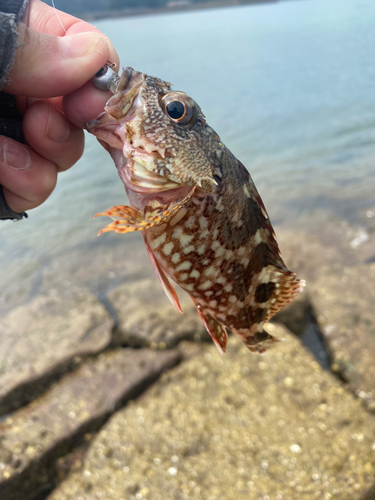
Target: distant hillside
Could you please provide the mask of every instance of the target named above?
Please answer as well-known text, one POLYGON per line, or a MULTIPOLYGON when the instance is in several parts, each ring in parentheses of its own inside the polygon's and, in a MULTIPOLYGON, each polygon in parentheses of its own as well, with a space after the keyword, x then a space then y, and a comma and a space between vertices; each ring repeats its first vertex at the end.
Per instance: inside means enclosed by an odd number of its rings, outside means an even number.
MULTIPOLYGON (((55 0, 55 5, 57 9, 76 15, 81 13, 128 9, 137 9, 144 8, 151 9, 165 7, 168 1, 164 0, 55 0)), ((45 1, 49 4, 48 0, 45 1)))
MULTIPOLYGON (((181 0, 53 0, 57 9, 68 13, 88 19, 121 15, 131 15, 151 13, 157 11, 174 11, 191 10, 215 7, 221 7, 227 5, 235 5, 270 2, 279 0, 181 0)), ((44 0, 46 3, 51 4, 51 0, 44 0)))

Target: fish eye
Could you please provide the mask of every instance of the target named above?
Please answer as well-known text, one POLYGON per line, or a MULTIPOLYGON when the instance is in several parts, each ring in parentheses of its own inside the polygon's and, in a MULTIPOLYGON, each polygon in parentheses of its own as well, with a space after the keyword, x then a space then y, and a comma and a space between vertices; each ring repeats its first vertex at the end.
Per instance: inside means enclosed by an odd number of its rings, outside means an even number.
POLYGON ((183 119, 184 116, 186 112, 185 105, 180 101, 170 101, 166 106, 166 110, 168 114, 172 119, 179 120, 183 119))
POLYGON ((195 125, 197 118, 197 106, 193 100, 186 94, 182 92, 175 91, 167 94, 162 97, 160 104, 165 114, 174 122, 185 127, 190 128, 195 125))

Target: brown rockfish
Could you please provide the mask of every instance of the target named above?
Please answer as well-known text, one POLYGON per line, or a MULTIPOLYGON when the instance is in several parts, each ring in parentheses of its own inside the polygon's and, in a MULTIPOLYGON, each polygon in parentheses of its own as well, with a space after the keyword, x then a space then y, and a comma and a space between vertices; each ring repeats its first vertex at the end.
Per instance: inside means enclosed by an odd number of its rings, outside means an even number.
POLYGON ((189 293, 205 326, 219 350, 225 353, 227 338, 227 328, 239 336, 251 351, 264 352, 268 344, 276 340, 263 330, 263 323, 271 318, 278 310, 291 301, 301 288, 302 282, 288 269, 282 260, 273 229, 262 201, 247 170, 224 145, 215 131, 208 125, 198 104, 184 92, 172 91, 171 84, 129 68, 124 69, 113 96, 107 103, 103 113, 87 124, 87 128, 112 156, 125 187, 131 206, 116 206, 100 214, 111 217, 113 221, 98 234, 109 230, 121 233, 141 231, 149 255, 162 287, 177 310, 181 312, 177 295, 169 280, 173 280, 189 293))

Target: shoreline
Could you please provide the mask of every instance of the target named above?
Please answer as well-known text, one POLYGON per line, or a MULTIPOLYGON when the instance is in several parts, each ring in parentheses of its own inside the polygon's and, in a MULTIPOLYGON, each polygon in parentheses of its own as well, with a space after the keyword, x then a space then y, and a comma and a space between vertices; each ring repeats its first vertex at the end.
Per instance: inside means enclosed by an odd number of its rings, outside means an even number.
POLYGON ((217 0, 196 4, 198 3, 168 6, 161 8, 150 8, 128 9, 110 10, 92 11, 80 13, 79 16, 86 21, 98 20, 107 18, 128 17, 133 17, 185 12, 190 12, 200 10, 205 10, 239 6, 253 5, 257 5, 269 3, 276 3, 281 0, 217 0))

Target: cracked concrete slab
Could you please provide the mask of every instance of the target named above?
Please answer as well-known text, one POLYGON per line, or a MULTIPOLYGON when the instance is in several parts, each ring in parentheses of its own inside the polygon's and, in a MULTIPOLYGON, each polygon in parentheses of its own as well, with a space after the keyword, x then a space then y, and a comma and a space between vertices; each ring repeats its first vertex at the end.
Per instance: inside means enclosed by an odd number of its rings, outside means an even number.
POLYGON ((368 406, 370 410, 375 411, 375 311, 371 304, 375 304, 375 264, 350 267, 345 266, 335 270, 328 270, 314 285, 314 292, 312 296, 313 304, 316 311, 318 323, 325 338, 332 357, 332 369, 348 381, 353 390, 368 406))
POLYGON ((12 310, 1 322, 0 349, 0 415, 10 412, 32 400, 36 395, 41 393, 50 382, 67 370, 70 364, 78 362, 80 358, 100 352, 109 344, 114 323, 104 307, 95 296, 84 289, 76 289, 72 287, 69 294, 61 295, 57 293, 39 296, 29 303, 12 310))
POLYGON ((113 290, 108 296, 108 300, 112 305, 118 320, 118 325, 114 338, 116 343, 137 347, 147 347, 163 349, 174 346, 182 340, 211 340, 201 321, 195 307, 187 293, 176 286, 183 314, 176 311, 166 296, 156 276, 154 277, 126 283, 113 290))
POLYGON ((0 499, 5 500, 22 500, 41 489, 50 487, 55 482, 55 462, 57 458, 82 443, 85 434, 98 429, 113 411, 130 399, 135 398, 157 379, 161 372, 175 365, 180 360, 180 354, 175 351, 159 351, 123 349, 101 353, 97 359, 92 359, 75 371, 67 375, 42 396, 26 407, 16 412, 5 420, 0 426, 0 499))
MULTIPOLYGON (((375 411, 375 311, 373 307, 375 300, 375 263, 367 259, 368 249, 353 247, 347 241, 347 248, 343 249, 328 245, 316 237, 295 234, 288 245, 284 241, 286 261, 291 268, 307 280, 306 290, 302 295, 307 294, 331 358, 332 370, 349 383, 352 391, 362 399, 372 411, 375 411)), ((292 310, 299 303, 291 304, 292 310)), ((371 235, 373 244, 375 240, 375 236, 371 235)))
POLYGON ((142 397, 113 416, 93 440, 80 470, 74 472, 51 493, 47 500, 135 499, 170 500, 309 500, 314 499, 355 500, 372 485, 375 472, 375 419, 330 371, 324 370, 299 341, 280 325, 267 324, 272 335, 285 338, 285 342, 277 344, 262 357, 249 353, 239 340, 231 337, 226 356, 219 355, 214 346, 202 346, 201 353, 167 373, 142 397))

